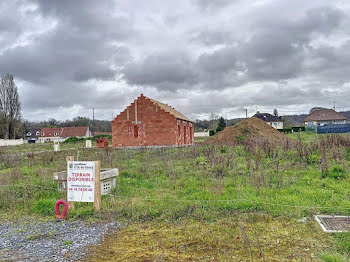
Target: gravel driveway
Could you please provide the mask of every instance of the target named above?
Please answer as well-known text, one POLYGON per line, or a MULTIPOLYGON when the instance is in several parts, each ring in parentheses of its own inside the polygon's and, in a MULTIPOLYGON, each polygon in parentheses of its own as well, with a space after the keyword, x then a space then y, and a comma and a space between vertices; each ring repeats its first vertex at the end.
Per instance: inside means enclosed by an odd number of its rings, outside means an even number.
POLYGON ((120 224, 116 222, 112 223, 106 223, 92 224, 81 221, 52 221, 46 222, 30 220, 23 220, 21 221, 0 223, 0 262, 23 261, 74 261, 83 257, 89 245, 95 245, 101 242, 104 234, 114 232, 120 228, 120 224))

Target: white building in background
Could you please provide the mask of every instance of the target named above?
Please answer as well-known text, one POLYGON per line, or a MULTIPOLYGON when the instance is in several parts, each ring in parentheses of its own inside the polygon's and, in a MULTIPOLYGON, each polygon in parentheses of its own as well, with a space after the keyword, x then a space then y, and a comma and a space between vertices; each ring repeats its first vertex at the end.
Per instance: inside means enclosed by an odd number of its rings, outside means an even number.
POLYGON ((261 113, 257 112, 253 117, 256 117, 266 122, 270 125, 276 129, 283 129, 284 127, 284 121, 279 117, 272 115, 268 113, 261 113))
POLYGON ((92 135, 88 126, 84 127, 72 127, 50 128, 43 128, 40 130, 40 134, 38 138, 38 142, 42 143, 49 142, 62 142, 68 138, 70 137, 85 138, 91 137, 92 135))
POLYGON ((209 131, 204 131, 202 132, 194 132, 194 137, 209 137, 209 131))
POLYGON ((0 146, 12 146, 24 144, 24 139, 16 139, 8 140, 0 139, 0 146))

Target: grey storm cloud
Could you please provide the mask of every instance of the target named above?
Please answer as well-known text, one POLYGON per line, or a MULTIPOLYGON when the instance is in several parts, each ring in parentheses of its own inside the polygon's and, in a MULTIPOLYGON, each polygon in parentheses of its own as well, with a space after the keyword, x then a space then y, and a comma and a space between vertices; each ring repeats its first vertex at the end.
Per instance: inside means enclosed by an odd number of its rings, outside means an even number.
POLYGON ((132 62, 126 65, 122 71, 124 75, 126 80, 131 84, 141 85, 158 86, 169 86, 169 83, 178 84, 188 83, 189 84, 196 82, 196 74, 194 70, 192 62, 186 55, 182 54, 172 53, 174 54, 153 54, 147 57, 143 61, 132 62))
POLYGON ((226 48, 219 49, 212 53, 205 53, 199 56, 198 60, 197 61, 198 68, 202 69, 205 72, 211 74, 220 73, 224 73, 228 71, 237 67, 237 51, 235 47, 224 47, 226 48))
POLYGON ((196 28, 193 32, 191 37, 191 41, 203 44, 209 46, 213 46, 223 44, 229 44, 234 43, 236 39, 234 33, 234 31, 227 30, 223 30, 220 28, 210 29, 206 29, 196 28))
MULTIPOLYGON (((97 12, 102 7, 95 1, 85 1, 84 5, 74 4, 70 1, 61 1, 59 3, 48 1, 42 1, 38 2, 34 1, 39 7, 37 11, 42 16, 52 16, 57 20, 57 24, 54 29, 33 40, 33 43, 6 50, 2 55, 0 61, 0 72, 8 71, 25 80, 42 84, 48 84, 52 81, 75 81, 80 82, 92 79, 112 80, 116 74, 115 70, 111 67, 110 59, 117 57, 117 61, 112 62, 124 63, 127 57, 119 55, 120 48, 125 53, 126 47, 120 47, 114 43, 128 36, 127 31, 131 33, 130 21, 122 17, 112 15, 101 16, 101 13, 97 12)), ((111 5, 106 4, 105 2, 105 13, 111 5)))
POLYGON ((208 12, 226 7, 228 5, 233 3, 235 1, 231 0, 214 0, 216 1, 210 0, 195 0, 196 4, 197 4, 201 11, 205 11, 208 12))
POLYGON ((74 117, 68 109, 79 105, 83 113, 93 105, 113 114, 141 92, 172 105, 190 116, 199 116, 212 112, 228 112, 232 108, 254 107, 258 105, 267 107, 282 106, 306 109, 312 104, 327 103, 335 97, 345 105, 349 99, 350 67, 349 13, 350 5, 340 0, 301 1, 219 0, 180 0, 176 3, 153 0, 145 2, 140 0, 128 1, 63 0, 59 1, 37 0, 5 0, 0 3, 0 74, 13 73, 18 82, 23 108, 23 115, 35 115, 36 110, 51 111, 45 118, 55 117, 55 110, 66 110, 67 117, 74 117))

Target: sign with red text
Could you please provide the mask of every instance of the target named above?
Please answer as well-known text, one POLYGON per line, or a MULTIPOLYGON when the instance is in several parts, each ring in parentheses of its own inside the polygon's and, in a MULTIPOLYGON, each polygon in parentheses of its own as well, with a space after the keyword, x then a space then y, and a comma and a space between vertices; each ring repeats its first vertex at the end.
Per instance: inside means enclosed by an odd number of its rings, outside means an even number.
POLYGON ((95 186, 95 161, 67 161, 67 200, 75 202, 94 202, 95 186))

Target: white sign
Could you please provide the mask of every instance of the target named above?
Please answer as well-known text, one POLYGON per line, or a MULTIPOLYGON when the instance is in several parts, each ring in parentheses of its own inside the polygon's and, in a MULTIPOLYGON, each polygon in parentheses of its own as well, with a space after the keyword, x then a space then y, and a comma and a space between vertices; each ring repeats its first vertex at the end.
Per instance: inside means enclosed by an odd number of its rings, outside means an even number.
POLYGON ((68 161, 67 168, 67 197, 68 201, 81 202, 94 202, 95 186, 95 161, 68 161))
POLYGON ((59 152, 60 150, 60 144, 58 143, 54 143, 54 152, 59 152))
POLYGON ((92 141, 90 140, 86 140, 86 148, 92 148, 92 141))

